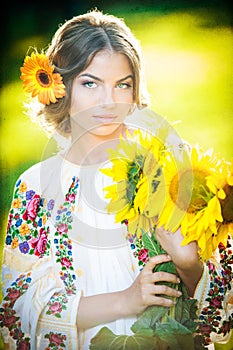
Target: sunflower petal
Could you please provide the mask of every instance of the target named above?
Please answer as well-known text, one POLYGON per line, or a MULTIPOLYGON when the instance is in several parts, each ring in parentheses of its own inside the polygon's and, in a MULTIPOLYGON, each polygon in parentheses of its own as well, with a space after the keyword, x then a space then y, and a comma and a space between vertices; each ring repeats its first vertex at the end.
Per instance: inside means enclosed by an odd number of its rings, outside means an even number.
POLYGON ((51 66, 48 58, 45 54, 41 54, 32 52, 31 56, 26 56, 24 62, 23 67, 20 68, 21 74, 20 78, 23 80, 23 87, 24 91, 30 93, 33 98, 37 96, 40 103, 47 105, 57 102, 57 98, 61 98, 65 96, 65 85, 63 84, 61 75, 58 73, 54 73, 55 66, 51 66))

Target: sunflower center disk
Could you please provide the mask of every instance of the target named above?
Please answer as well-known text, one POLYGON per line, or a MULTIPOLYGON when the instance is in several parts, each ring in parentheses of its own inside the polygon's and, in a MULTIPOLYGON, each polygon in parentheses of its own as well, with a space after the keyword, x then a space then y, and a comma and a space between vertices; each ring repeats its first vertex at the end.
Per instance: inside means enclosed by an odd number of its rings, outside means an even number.
POLYGON ((206 185, 205 177, 209 174, 208 173, 198 169, 186 169, 181 172, 176 174, 172 179, 170 184, 169 191, 172 200, 182 211, 186 211, 190 213, 194 213, 206 206, 209 192, 208 188, 206 185))
POLYGON ((226 195, 225 199, 221 200, 220 198, 220 205, 221 205, 223 221, 227 223, 232 223, 233 221, 233 186, 231 186, 227 184, 223 189, 226 194, 226 195))
POLYGON ((46 87, 47 88, 51 86, 52 82, 52 80, 50 76, 47 72, 43 70, 39 70, 36 74, 36 78, 38 82, 42 87, 46 87))

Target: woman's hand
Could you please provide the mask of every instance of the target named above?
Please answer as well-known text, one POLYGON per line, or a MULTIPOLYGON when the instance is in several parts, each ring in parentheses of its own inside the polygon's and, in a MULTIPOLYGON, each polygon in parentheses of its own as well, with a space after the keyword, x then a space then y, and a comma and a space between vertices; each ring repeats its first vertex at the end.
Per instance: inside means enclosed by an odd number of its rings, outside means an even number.
POLYGON ((195 289, 198 282, 201 277, 203 270, 203 265, 199 259, 197 242, 193 241, 188 244, 183 246, 181 245, 184 237, 182 235, 180 229, 179 229, 174 233, 169 232, 162 227, 156 228, 156 237, 165 251, 168 253, 174 263, 181 278, 186 285, 189 291, 190 295, 193 295, 195 289))
POLYGON ((156 282, 170 282, 176 284, 180 282, 179 278, 174 274, 169 273, 160 271, 158 272, 153 272, 155 266, 161 263, 171 261, 171 258, 167 255, 159 255, 151 258, 145 266, 132 285, 127 290, 123 291, 125 299, 125 311, 127 316, 132 315, 139 314, 143 312, 148 306, 153 305, 166 306, 168 307, 174 305, 175 301, 162 296, 163 295, 174 297, 179 297, 182 293, 174 289, 162 284, 156 284, 156 282))
POLYGON ((90 296, 82 296, 80 300, 77 319, 77 324, 79 329, 85 329, 93 327, 100 324, 109 322, 126 317, 134 316, 143 312, 148 306, 153 305, 165 306, 169 307, 174 305, 175 301, 167 298, 161 295, 173 297, 178 297, 182 294, 175 289, 174 289, 162 284, 160 285, 154 283, 159 282, 164 282, 179 283, 180 281, 176 275, 165 272, 153 272, 155 266, 161 263, 171 261, 170 257, 164 254, 152 257, 130 287, 124 290, 116 292, 101 294, 90 296))
POLYGON ((182 247, 182 242, 184 238, 179 229, 174 233, 168 231, 163 228, 164 227, 156 228, 156 237, 159 242, 163 248, 172 259, 177 268, 181 268, 185 266, 187 267, 189 266, 191 267, 198 262, 199 262, 198 249, 197 243, 194 241, 182 247))

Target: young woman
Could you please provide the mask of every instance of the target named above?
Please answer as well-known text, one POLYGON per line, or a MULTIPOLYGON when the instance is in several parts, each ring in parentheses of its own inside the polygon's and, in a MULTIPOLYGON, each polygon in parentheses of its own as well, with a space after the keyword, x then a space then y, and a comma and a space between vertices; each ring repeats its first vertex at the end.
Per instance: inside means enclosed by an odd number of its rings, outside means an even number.
MULTIPOLYGON (((182 280, 188 288, 190 294, 199 300, 200 315, 203 307, 208 308, 211 302, 208 294, 212 286, 208 272, 208 266, 200 262, 195 241, 181 248, 181 235, 178 230, 173 236, 161 229, 157 232, 158 238, 168 253, 152 257, 141 271, 125 237, 126 227, 115 223, 114 216, 107 213, 104 189, 109 183, 110 179, 99 170, 109 162, 107 149, 117 147, 120 135, 125 135, 130 128, 124 120, 136 109, 148 106, 148 96, 144 83, 140 48, 137 41, 123 21, 113 16, 93 11, 65 22, 57 31, 45 55, 36 53, 26 60, 22 75, 26 91, 32 92, 32 96, 39 100, 40 109, 37 113, 38 120, 45 128, 70 140, 70 148, 33 166, 22 174, 16 183, 8 225, 3 263, 3 298, 1 310, 1 330, 6 349, 51 349, 55 346, 67 349, 89 349, 90 341, 104 325, 117 334, 131 334, 130 328, 140 314, 150 305, 171 307, 182 294, 175 288, 166 287, 166 282, 177 284, 182 280), (172 260, 176 265, 180 277, 164 272, 153 272, 155 265, 172 260), (45 56, 50 61, 48 66, 45 56)), ((210 324, 204 334, 208 342, 224 339, 228 322, 225 293, 219 305, 220 312, 213 328, 210 324)), ((227 267, 219 265, 219 279, 224 282, 221 272, 227 267)), ((221 286, 216 283, 213 298, 218 295, 221 286)), ((201 322, 208 325, 208 320, 203 312, 201 322)), ((209 273, 218 273, 216 268, 209 273)))

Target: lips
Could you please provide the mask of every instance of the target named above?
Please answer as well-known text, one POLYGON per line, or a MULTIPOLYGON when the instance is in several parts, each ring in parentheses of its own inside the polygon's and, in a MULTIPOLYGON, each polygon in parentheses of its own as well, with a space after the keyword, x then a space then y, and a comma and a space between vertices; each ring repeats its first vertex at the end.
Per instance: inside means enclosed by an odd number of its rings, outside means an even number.
POLYGON ((94 119, 100 123, 107 124, 105 123, 110 123, 114 122, 117 118, 117 116, 113 115, 96 115, 95 114, 94 119))

